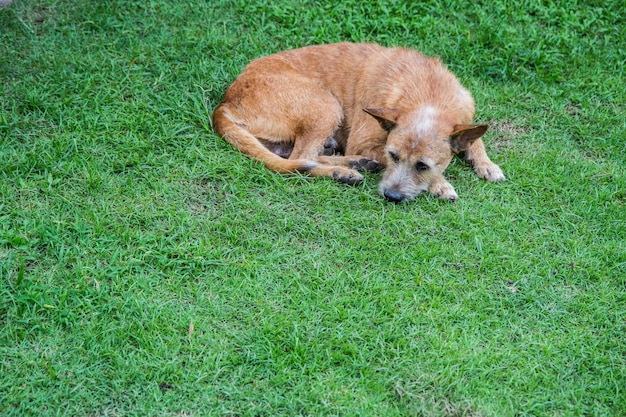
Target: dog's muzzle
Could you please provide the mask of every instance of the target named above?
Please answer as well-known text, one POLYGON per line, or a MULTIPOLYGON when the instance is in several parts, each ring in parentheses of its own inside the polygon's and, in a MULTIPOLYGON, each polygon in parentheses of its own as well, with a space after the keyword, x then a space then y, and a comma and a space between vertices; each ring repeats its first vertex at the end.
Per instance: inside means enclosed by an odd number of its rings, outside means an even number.
POLYGON ((385 199, 390 202, 399 203, 405 200, 407 197, 402 193, 397 190, 393 189, 387 189, 389 190, 385 190, 383 194, 385 199))

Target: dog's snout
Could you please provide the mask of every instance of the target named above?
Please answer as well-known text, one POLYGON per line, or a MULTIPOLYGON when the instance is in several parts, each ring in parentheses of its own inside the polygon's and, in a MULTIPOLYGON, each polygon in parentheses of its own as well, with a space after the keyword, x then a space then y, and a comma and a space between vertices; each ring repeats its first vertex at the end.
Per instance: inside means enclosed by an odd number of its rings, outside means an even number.
POLYGON ((398 203, 402 202, 405 198, 403 194, 396 190, 392 189, 389 189, 384 191, 384 195, 385 199, 391 202, 398 203))

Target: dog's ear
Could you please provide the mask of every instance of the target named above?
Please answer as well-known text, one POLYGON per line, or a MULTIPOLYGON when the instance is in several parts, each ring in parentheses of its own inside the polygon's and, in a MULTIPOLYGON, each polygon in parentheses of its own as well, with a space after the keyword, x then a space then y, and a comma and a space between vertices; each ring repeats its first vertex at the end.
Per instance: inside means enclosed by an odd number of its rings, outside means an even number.
POLYGON ((401 113, 400 109, 392 108, 365 108, 362 110, 374 117, 380 124, 382 128, 388 132, 392 130, 396 125, 397 120, 401 113))
POLYGON ((489 125, 483 124, 481 125, 456 125, 450 139, 450 143, 452 151, 455 154, 466 150, 472 143, 486 133, 489 125))

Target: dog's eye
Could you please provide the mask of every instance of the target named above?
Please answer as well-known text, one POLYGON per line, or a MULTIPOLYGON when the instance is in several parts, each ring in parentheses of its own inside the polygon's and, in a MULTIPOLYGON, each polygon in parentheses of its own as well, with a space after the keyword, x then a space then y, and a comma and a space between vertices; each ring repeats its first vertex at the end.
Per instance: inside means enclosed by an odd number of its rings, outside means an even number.
POLYGON ((389 151, 389 155, 394 163, 397 163, 399 160, 399 155, 397 153, 389 151))
POLYGON ((425 171, 430 169, 430 167, 426 164, 422 162, 417 162, 415 166, 415 169, 418 171, 425 171))

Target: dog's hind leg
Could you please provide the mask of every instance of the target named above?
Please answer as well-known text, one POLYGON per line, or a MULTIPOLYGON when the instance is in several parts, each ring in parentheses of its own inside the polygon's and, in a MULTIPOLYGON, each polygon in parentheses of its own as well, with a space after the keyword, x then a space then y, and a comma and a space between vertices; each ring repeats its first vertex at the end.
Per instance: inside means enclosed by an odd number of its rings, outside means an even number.
POLYGON ((343 118, 343 109, 336 98, 316 81, 300 74, 290 64, 279 58, 266 57, 251 63, 237 80, 228 89, 223 102, 214 113, 214 124, 218 133, 241 151, 264 163, 266 167, 279 173, 294 172, 302 172, 314 176, 327 176, 344 183, 353 184, 360 182, 364 177, 349 166, 330 165, 318 162, 318 157, 323 153, 325 144, 338 128, 343 118), (287 160, 273 152, 289 144, 294 144, 287 160), (257 138, 263 138, 262 142, 257 138))
MULTIPOLYGON (((356 171, 364 167, 366 165, 358 165, 362 162, 366 162, 354 158, 338 156, 327 156, 321 155, 316 157, 316 166, 308 171, 310 175, 317 176, 327 176, 332 178, 339 182, 346 183, 352 185, 359 183, 363 180, 363 176, 356 171)), ((300 140, 308 143, 306 137, 301 137, 300 140)), ((316 141, 320 136, 315 136, 316 141)), ((296 139, 296 146, 297 148, 298 139, 296 139)), ((367 161, 372 161, 368 159, 367 161)))
POLYGON ((363 181, 363 176, 356 171, 357 165, 344 162, 345 157, 327 156, 323 155, 325 148, 336 131, 343 118, 343 112, 340 104, 335 97, 325 90, 316 86, 315 83, 307 86, 307 94, 306 102, 291 103, 291 107, 299 105, 302 117, 297 123, 294 147, 289 159, 311 160, 317 162, 316 166, 307 172, 312 176, 328 176, 338 181, 352 185, 363 181))
POLYGON ((251 133, 246 123, 236 116, 232 114, 232 111, 228 103, 223 103, 214 111, 213 120, 217 133, 221 136, 228 142, 244 153, 259 161, 263 162, 266 168, 279 173, 308 172, 319 164, 317 162, 299 159, 295 160, 290 160, 283 158, 275 153, 260 141, 257 136, 251 133))

